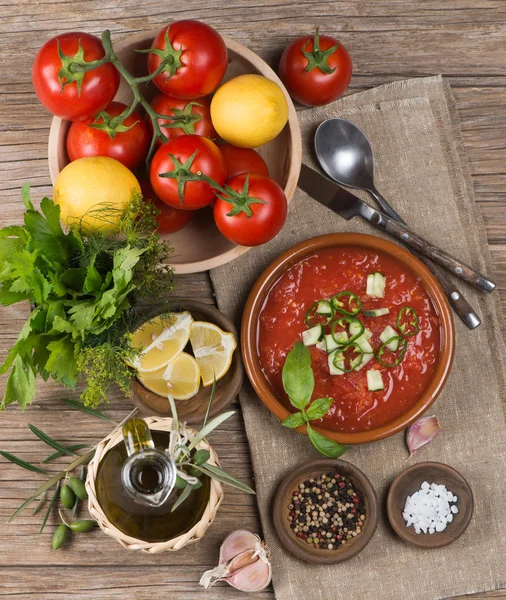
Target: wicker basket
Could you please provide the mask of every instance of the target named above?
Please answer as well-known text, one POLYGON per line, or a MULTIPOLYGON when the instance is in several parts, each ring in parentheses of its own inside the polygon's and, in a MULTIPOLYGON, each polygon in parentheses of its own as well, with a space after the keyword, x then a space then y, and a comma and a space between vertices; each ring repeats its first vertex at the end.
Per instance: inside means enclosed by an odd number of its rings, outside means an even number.
MULTIPOLYGON (((131 550, 139 550, 153 554, 166 551, 176 551, 187 545, 195 542, 202 538, 212 523, 224 495, 221 483, 211 478, 210 483, 210 497, 201 520, 192 527, 188 532, 175 538, 162 542, 148 542, 128 536, 115 527, 106 517, 97 499, 95 487, 95 482, 100 462, 108 451, 123 439, 121 428, 108 436, 98 444, 95 454, 89 465, 86 486, 89 498, 88 503, 89 512, 104 532, 115 539, 124 547, 131 550)), ((172 418, 149 417, 145 420, 151 430, 170 431, 172 424, 172 418)), ((206 441, 202 441, 198 444, 197 449, 208 449, 211 455, 209 461, 211 465, 219 466, 218 458, 212 447, 206 441)), ((195 432, 191 428, 187 428, 191 432, 195 432)))

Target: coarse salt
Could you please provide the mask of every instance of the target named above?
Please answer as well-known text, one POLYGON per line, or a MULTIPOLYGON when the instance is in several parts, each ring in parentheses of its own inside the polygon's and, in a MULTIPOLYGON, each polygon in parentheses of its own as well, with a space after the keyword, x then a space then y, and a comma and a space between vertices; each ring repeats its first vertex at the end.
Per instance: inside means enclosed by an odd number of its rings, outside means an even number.
POLYGON ((419 490, 407 497, 402 515, 407 527, 412 526, 417 534, 424 533, 432 534, 444 531, 448 523, 452 522, 454 515, 458 513, 458 508, 455 504, 449 505, 457 502, 458 498, 443 485, 424 481, 421 485, 419 490))

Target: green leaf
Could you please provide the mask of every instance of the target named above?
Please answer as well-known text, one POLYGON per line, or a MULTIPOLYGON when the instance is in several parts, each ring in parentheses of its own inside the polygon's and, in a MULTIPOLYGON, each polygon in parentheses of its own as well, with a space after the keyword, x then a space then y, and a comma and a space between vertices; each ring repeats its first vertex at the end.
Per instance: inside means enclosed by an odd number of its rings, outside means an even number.
POLYGON ((307 431, 309 439, 316 450, 323 455, 330 458, 337 458, 346 452, 347 446, 342 445, 324 436, 317 432, 307 422, 307 431))
POLYGON ((193 486, 187 483, 186 486, 174 504, 171 509, 171 512, 173 512, 188 498, 191 493, 193 489, 193 486))
POLYGON ((72 456, 76 455, 70 450, 69 450, 58 442, 32 424, 27 425, 32 432, 32 433, 38 437, 42 441, 49 446, 65 455, 72 456))
POLYGON ((76 362, 74 356, 75 346, 70 337, 66 336, 47 344, 47 348, 50 353, 49 359, 46 364, 46 368, 55 379, 62 379, 66 378, 72 381, 76 381, 76 362))
POLYGON ((0 303, 4 306, 9 306, 15 303, 29 299, 29 293, 25 292, 15 292, 10 290, 11 284, 10 282, 4 282, 0 287, 0 303))
POLYGON ((36 304, 43 304, 47 299, 52 289, 51 285, 44 277, 39 269, 35 267, 32 272, 28 279, 32 289, 34 299, 36 304))
POLYGON ((191 450, 195 448, 199 443, 202 440, 217 427, 223 422, 229 418, 234 414, 234 411, 228 411, 219 415, 213 419, 204 427, 200 431, 191 442, 188 446, 188 449, 191 450))
POLYGON ((208 450, 204 449, 199 449, 192 458, 192 462, 196 465, 200 465, 205 463, 209 460, 210 456, 210 452, 208 450))
POLYGON ((47 471, 44 470, 13 455, 9 453, 4 451, 0 451, 0 455, 1 455, 8 460, 16 465, 33 472, 35 472, 43 474, 47 474, 47 471))
POLYGON ((84 302, 70 308, 69 312, 71 320, 77 329, 82 331, 83 333, 91 329, 95 313, 96 307, 96 303, 84 303, 84 302))
POLYGON ((257 494, 251 488, 220 468, 209 464, 195 466, 195 468, 199 470, 203 473, 216 480, 236 488, 246 493, 251 494, 257 494))
POLYGON ((86 293, 92 293, 100 290, 103 282, 100 274, 94 265, 95 264, 90 264, 87 269, 87 272, 83 288, 86 293))
POLYGON ((27 210, 34 210, 34 207, 31 201, 30 192, 30 184, 31 183, 27 182, 22 186, 21 191, 21 196, 24 204, 27 210))
POLYGON ((5 408, 12 403, 17 401, 23 411, 26 405, 31 403, 35 397, 36 390, 34 369, 27 358, 17 354, 12 364, 12 369, 7 382, 1 408, 5 408))
POLYGON ((36 515, 39 511, 43 504, 46 498, 46 492, 44 492, 41 496, 38 503, 37 504, 32 513, 32 515, 36 515))
MULTIPOLYGON (((58 480, 56 484, 55 492, 54 493, 43 520, 38 534, 42 534, 48 519, 59 495, 60 485, 60 480, 58 480)), ((12 516, 11 519, 13 518, 12 516)))
POLYGON ((300 410, 304 409, 309 402, 314 389, 314 377, 311 365, 311 356, 308 348, 300 342, 296 342, 293 348, 286 357, 282 373, 283 387, 288 396, 291 403, 294 407, 300 410))
POLYGON ((216 388, 216 378, 215 373, 213 377, 213 382, 212 386, 209 400, 206 412, 203 423, 204 427, 207 423, 212 406, 215 394, 216 388))
POLYGON ((313 420, 320 419, 327 414, 329 409, 332 404, 333 399, 329 397, 327 398, 321 398, 314 400, 306 411, 306 415, 309 420, 313 420))
MULTIPOLYGON (((48 463, 57 458, 67 455, 67 453, 64 453, 58 450, 54 453, 46 457, 42 462, 44 464, 48 463)), ((74 455, 74 451, 85 448, 89 448, 89 444, 71 444, 73 445, 65 446, 66 450, 70 451, 71 454, 74 455)))
POLYGON ((183 489, 186 487, 187 483, 186 481, 179 476, 177 474, 174 487, 177 489, 183 489))
POLYGON ((116 422, 110 419, 101 412, 95 409, 84 406, 81 402, 71 399, 67 398, 62 398, 62 401, 68 405, 73 407, 97 418, 107 421, 112 424, 116 425, 116 422))
POLYGON ((47 305, 46 326, 48 330, 52 328, 55 318, 57 317, 63 320, 65 319, 65 312, 62 300, 51 300, 47 305))
POLYGON ((56 315, 53 321, 52 330, 53 332, 66 333, 74 334, 76 327, 66 319, 56 315))
POLYGON ((141 255, 145 252, 145 248, 132 248, 129 245, 115 252, 113 262, 113 266, 114 270, 131 271, 133 267, 137 264, 141 255))
POLYGON ((305 423, 304 415, 301 411, 290 415, 282 421, 282 425, 286 427, 294 429, 300 427, 305 423))
POLYGON ((78 291, 78 292, 82 290, 86 279, 87 273, 87 269, 83 268, 70 268, 72 269, 67 269, 60 275, 59 280, 61 283, 72 290, 78 291))

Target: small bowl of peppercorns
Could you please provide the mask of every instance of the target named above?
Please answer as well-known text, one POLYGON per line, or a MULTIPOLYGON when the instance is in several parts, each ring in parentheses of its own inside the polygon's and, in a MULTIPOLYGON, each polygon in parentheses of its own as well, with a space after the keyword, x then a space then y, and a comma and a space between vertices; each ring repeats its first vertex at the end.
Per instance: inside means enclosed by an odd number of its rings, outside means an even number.
POLYGON ((273 520, 276 531, 284 547, 301 560, 317 564, 334 564, 348 560, 362 551, 372 538, 377 527, 379 512, 377 495, 370 481, 360 469, 346 461, 330 459, 318 459, 304 463, 292 471, 281 483, 275 497, 273 511, 273 520))

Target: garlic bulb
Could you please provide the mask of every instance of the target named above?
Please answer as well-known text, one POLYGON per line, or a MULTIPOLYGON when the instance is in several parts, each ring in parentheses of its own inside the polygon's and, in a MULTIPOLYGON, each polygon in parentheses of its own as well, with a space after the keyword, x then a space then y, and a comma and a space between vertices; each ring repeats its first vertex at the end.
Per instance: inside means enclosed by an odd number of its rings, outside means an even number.
POLYGON ((408 428, 406 436, 406 441, 410 454, 408 461, 418 449, 431 442, 440 430, 440 424, 438 418, 434 415, 421 418, 408 428))
POLYGON ((207 589, 218 581, 223 580, 240 591, 249 592, 259 592, 268 586, 271 580, 271 567, 267 547, 257 535, 245 530, 237 530, 228 535, 223 542, 220 551, 219 565, 215 568, 204 573, 199 583, 207 589))

